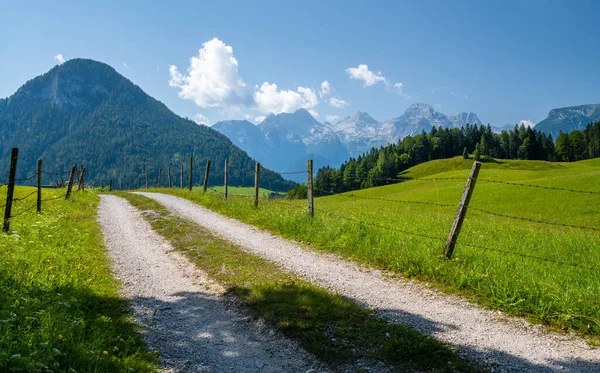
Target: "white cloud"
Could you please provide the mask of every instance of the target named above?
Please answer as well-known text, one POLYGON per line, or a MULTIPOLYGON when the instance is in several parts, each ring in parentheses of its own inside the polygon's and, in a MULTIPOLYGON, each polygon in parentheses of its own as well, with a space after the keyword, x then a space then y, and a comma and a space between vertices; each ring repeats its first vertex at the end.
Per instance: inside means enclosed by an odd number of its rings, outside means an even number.
POLYGON ((195 122, 200 125, 210 126, 211 124, 210 120, 206 117, 203 115, 199 113, 197 113, 196 115, 195 113, 194 120, 195 122))
POLYGON ((393 83, 393 88, 395 88, 401 90, 403 87, 403 83, 399 82, 394 84, 393 83))
POLYGON ((534 124, 531 120, 524 119, 519 121, 519 125, 523 124, 524 126, 532 128, 535 126, 535 122, 534 124))
POLYGON ((331 97, 328 101, 330 105, 336 108, 343 108, 348 105, 349 105, 349 103, 342 99, 338 99, 333 97, 331 97))
POLYGON ((451 92, 453 91, 449 92, 449 95, 453 97, 455 97, 455 92, 451 92))
POLYGON ((441 87, 435 87, 430 89, 431 94, 432 93, 436 93, 440 91, 445 89, 447 87, 443 86, 441 87))
POLYGON ((316 110, 310 109, 308 110, 311 115, 312 115, 316 120, 319 116, 318 112, 314 111, 316 110))
POLYGON ((364 81, 363 87, 368 87, 373 85, 379 82, 382 82, 387 85, 388 83, 387 79, 383 76, 381 72, 374 73, 368 69, 368 65, 364 64, 359 64, 358 67, 352 68, 347 68, 346 71, 351 79, 360 80, 364 81))
POLYGON ((131 70, 133 68, 126 63, 127 62, 123 62, 123 66, 126 68, 131 70))
POLYGON ((247 106, 251 97, 242 78, 238 73, 238 62, 233 55, 233 48, 215 38, 204 43, 197 56, 192 57, 186 75, 181 74, 176 66, 170 65, 170 76, 169 85, 180 89, 179 94, 181 98, 193 100, 199 107, 247 106))
POLYGON ((465 100, 466 99, 468 99, 470 98, 466 95, 464 95, 465 100))
POLYGON ((318 104, 317 95, 310 88, 298 87, 297 91, 285 90, 279 90, 276 84, 271 84, 265 81, 257 92, 254 93, 254 100, 261 111, 265 113, 270 113, 277 114, 285 112, 292 112, 301 108, 310 109, 318 104))
POLYGON ((62 54, 58 53, 60 54, 58 54, 53 57, 59 64, 63 64, 65 61, 65 60, 62 54))
POLYGON ((325 117, 326 121, 331 122, 329 123, 334 123, 338 121, 340 117, 337 115, 326 115, 325 117))
POLYGON ((254 122, 256 123, 260 123, 264 121, 266 117, 264 116, 258 116, 254 118, 254 122))
POLYGON ((319 94, 319 95, 322 99, 323 97, 330 94, 331 92, 331 86, 329 82, 327 81, 323 81, 321 84, 321 90, 319 94))

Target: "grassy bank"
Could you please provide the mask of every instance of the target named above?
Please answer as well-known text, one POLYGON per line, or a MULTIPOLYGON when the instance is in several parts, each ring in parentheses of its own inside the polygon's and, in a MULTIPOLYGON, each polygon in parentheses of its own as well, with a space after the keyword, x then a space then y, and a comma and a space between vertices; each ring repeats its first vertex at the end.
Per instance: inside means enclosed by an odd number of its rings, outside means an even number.
POLYGON ((187 254, 196 265, 222 284, 248 307, 252 314, 267 321, 288 336, 297 340, 310 352, 334 367, 380 364, 400 370, 415 369, 422 371, 474 371, 478 369, 466 364, 447 346, 421 334, 406 326, 390 324, 352 302, 338 295, 334 295, 291 274, 283 271, 271 262, 250 254, 229 242, 216 237, 207 230, 188 220, 171 215, 165 208, 153 200, 139 195, 118 193, 142 211, 151 211, 146 217, 156 231, 171 241, 175 248, 187 254))
POLYGON ((350 258, 435 284, 438 288, 463 294, 485 306, 528 318, 562 330, 575 330, 596 339, 600 332, 600 271, 588 267, 600 268, 600 252, 596 249, 600 234, 598 230, 542 224, 487 214, 476 209, 536 220, 595 228, 600 228, 600 199, 598 195, 493 183, 485 180, 532 184, 549 187, 578 189, 599 192, 600 159, 567 164, 530 161, 489 161, 484 163, 452 261, 445 260, 441 255, 472 161, 455 158, 426 163, 409 170, 405 176, 425 179, 315 199, 315 219, 306 218, 306 201, 262 200, 258 209, 254 209, 249 200, 233 198, 227 201, 213 194, 190 193, 174 190, 158 190, 180 196, 227 215, 308 244, 318 250, 337 253, 350 258), (407 203, 402 201, 425 202, 439 204, 431 205, 407 203))
MULTIPOLYGON (((95 219, 99 199, 93 192, 74 192, 70 201, 63 200, 64 190, 43 190, 43 199, 58 197, 43 204, 43 213, 39 215, 33 210, 25 211, 35 204, 35 195, 14 204, 13 215, 21 214, 11 220, 11 234, 0 234, 0 371, 44 372, 48 371, 81 372, 102 372, 155 371, 154 357, 147 353, 141 340, 123 309, 123 303, 117 294, 118 284, 110 275, 108 261, 99 227, 95 219)), ((18 187, 15 198, 21 198, 32 192, 34 188, 18 187)), ((4 186, 0 198, 4 202, 6 190, 4 186)))

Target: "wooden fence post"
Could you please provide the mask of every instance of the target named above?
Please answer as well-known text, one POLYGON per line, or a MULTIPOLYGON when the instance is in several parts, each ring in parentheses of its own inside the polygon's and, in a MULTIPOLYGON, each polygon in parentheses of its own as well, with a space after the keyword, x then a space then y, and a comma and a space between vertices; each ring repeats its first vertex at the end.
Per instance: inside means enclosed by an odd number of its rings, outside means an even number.
POLYGON ((41 189, 42 183, 42 159, 38 159, 37 166, 37 213, 41 213, 42 201, 42 187, 41 189))
POLYGON ((190 156, 190 160, 189 169, 190 167, 189 174, 189 190, 192 191, 193 175, 193 156, 190 156))
POLYGON ((208 183, 210 168, 211 163, 210 159, 208 160, 207 161, 206 168, 205 172, 203 188, 203 193, 206 193, 208 185, 208 183))
POLYGON ((255 177, 254 196, 254 208, 258 207, 259 197, 259 187, 260 167, 260 163, 256 161, 255 170, 255 177))
POLYGON ((113 182, 112 184, 112 179, 110 179, 109 186, 109 190, 107 191, 111 192, 112 190, 112 186, 113 182))
POLYGON ((314 217, 314 211, 313 188, 313 179, 312 181, 313 173, 313 160, 309 158, 308 162, 308 166, 307 187, 308 211, 308 215, 311 217, 314 217))
POLYGON ((228 159, 229 158, 225 159, 224 178, 224 195, 225 199, 228 199, 228 159))
POLYGON ((75 175, 77 172, 77 165, 74 165, 70 173, 69 180, 67 187, 66 196, 65 194, 65 199, 69 199, 72 189, 74 179, 75 175))
POLYGON ((81 169, 80 176, 79 180, 78 189, 79 190, 83 191, 84 189, 85 178, 86 168, 85 168, 82 163, 81 169))
POLYGON ((184 187, 184 166, 182 162, 180 166, 181 170, 180 171, 180 188, 183 189, 184 187))
POLYGON ((171 175, 171 169, 172 168, 168 167, 168 187, 169 189, 172 188, 171 175))
POLYGON ((450 231, 444 253, 446 258, 451 259, 457 239, 467 212, 469 202, 471 198, 476 182, 481 165, 481 163, 475 160, 466 184, 464 188, 462 197, 458 207, 452 227, 450 231))
POLYGON ((18 148, 12 148, 10 168, 7 189, 6 201, 4 218, 3 231, 8 233, 10 226, 10 222, 13 198, 14 198, 14 193, 16 174, 17 165, 18 157, 18 148))
POLYGON ((159 168, 158 177, 158 188, 160 188, 161 183, 162 169, 159 168))

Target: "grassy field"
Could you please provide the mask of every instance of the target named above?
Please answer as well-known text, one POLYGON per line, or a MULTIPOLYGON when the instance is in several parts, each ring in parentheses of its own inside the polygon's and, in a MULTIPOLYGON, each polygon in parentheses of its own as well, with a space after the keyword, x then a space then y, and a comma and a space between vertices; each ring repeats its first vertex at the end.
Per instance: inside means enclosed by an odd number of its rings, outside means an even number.
MULTIPOLYGON (((242 196, 246 197, 254 196, 254 187, 235 187, 229 186, 228 191, 229 195, 233 197, 238 196, 242 196)), ((212 193, 223 195, 224 193, 224 186, 214 186, 207 189, 212 193)), ((259 193, 260 197, 268 198, 269 194, 274 193, 270 190, 262 188, 259 188, 259 193)), ((198 192, 202 192, 202 186, 197 186, 193 187, 193 191, 198 192)))
POLYGON ((218 195, 169 191, 215 210, 304 243, 318 250, 333 252, 352 259, 426 281, 443 290, 463 294, 482 305, 514 315, 522 315, 555 328, 586 334, 595 342, 600 334, 600 271, 583 267, 600 268, 599 231, 535 223, 487 214, 474 209, 531 219, 600 229, 600 195, 492 183, 484 180, 513 182, 600 192, 600 159, 573 163, 554 163, 535 161, 502 161, 488 160, 483 164, 470 206, 452 261, 445 260, 441 255, 472 161, 455 158, 425 163, 408 170, 404 176, 424 179, 315 199, 315 219, 306 218, 306 201, 262 200, 258 209, 253 208, 250 201, 242 198, 225 201, 218 195), (406 203, 401 201, 424 201, 448 206, 438 206, 406 203), (455 176, 459 180, 439 180, 455 176), (386 201, 364 198, 379 198, 397 201, 386 201), (549 260, 528 258, 524 254, 549 260), (420 233, 434 238, 421 237, 420 233))
POLYGON ((326 290, 311 284, 288 272, 283 271, 275 264, 251 254, 190 221, 170 214, 166 208, 149 198, 127 193, 116 193, 128 200, 140 210, 153 212, 144 215, 158 233, 169 239, 176 249, 181 250, 199 267, 220 283, 246 305, 253 316, 265 320, 288 336, 298 341, 310 352, 335 368, 351 366, 355 368, 362 365, 387 366, 399 371, 482 371, 479 367, 470 365, 464 361, 446 345, 422 334, 407 326, 391 324, 342 296, 330 294, 326 290))
MULTIPOLYGON (((70 201, 63 200, 64 190, 44 189, 43 199, 58 197, 53 201, 44 202, 42 215, 27 209, 35 205, 35 195, 14 204, 10 235, 0 233, 0 371, 22 372, 101 372, 156 371, 155 357, 147 353, 140 337, 124 310, 124 302, 117 296, 118 283, 110 276, 108 260, 99 227, 95 219, 99 199, 94 192, 74 192, 70 201)), ((29 187, 17 187, 15 198, 23 198, 36 189, 29 187)), ((0 190, 0 201, 5 201, 6 186, 0 190)))

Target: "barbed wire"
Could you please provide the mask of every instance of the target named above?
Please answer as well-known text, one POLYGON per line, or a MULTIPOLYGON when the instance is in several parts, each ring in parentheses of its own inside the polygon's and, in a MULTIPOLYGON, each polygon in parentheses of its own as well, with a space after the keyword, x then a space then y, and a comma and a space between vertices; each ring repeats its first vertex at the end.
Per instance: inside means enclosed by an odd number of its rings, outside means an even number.
POLYGON ((600 268, 591 266, 587 266, 563 261, 559 261, 533 255, 500 249, 466 243, 457 242, 456 244, 483 250, 499 252, 500 253, 519 256, 526 258, 538 260, 553 263, 562 265, 566 265, 578 268, 587 269, 589 270, 600 271, 600 268))
POLYGON ((33 195, 37 193, 37 190, 34 191, 28 194, 24 197, 18 198, 14 198, 13 200, 14 202, 18 202, 24 200, 33 195))
POLYGON ((28 181, 34 178, 38 174, 34 174, 28 177, 22 178, 15 178, 15 182, 18 181, 28 181))
POLYGON ((397 232, 415 236, 426 238, 432 240, 446 242, 446 239, 425 234, 413 232, 396 228, 394 228, 374 223, 364 221, 360 219, 350 217, 334 213, 326 209, 321 208, 321 210, 331 215, 341 219, 357 222, 363 224, 370 226, 384 229, 397 232))
POLYGON ((273 171, 281 175, 285 175, 302 174, 308 174, 308 171, 306 170, 302 171, 297 171, 281 172, 273 171))
POLYGON ((19 216, 24 214, 29 211, 37 207, 37 205, 32 205, 24 210, 17 213, 13 215, 11 215, 11 219, 19 216))
POLYGON ((428 205, 440 207, 456 207, 456 205, 450 204, 445 204, 425 201, 421 201, 399 200, 395 200, 376 197, 368 197, 358 196, 354 194, 349 194, 346 193, 342 194, 336 194, 336 196, 359 199, 369 200, 373 200, 389 202, 400 203, 413 204, 428 205))
POLYGON ((42 169, 42 173, 48 175, 57 176, 61 176, 70 174, 71 171, 60 172, 56 173, 44 171, 42 169))
POLYGON ((510 185, 515 186, 519 186, 551 190, 566 191, 568 192, 588 194, 600 195, 600 192, 594 191, 588 191, 573 189, 558 187, 553 187, 530 184, 510 182, 501 181, 497 180, 481 179, 477 179, 477 181, 500 184, 510 185))
POLYGON ((585 229, 589 230, 600 231, 600 228, 591 227, 587 226, 567 224, 563 223, 551 222, 516 216, 493 212, 485 210, 475 207, 469 206, 469 209, 494 216, 502 217, 506 218, 519 220, 548 225, 559 226, 573 228, 585 229))

